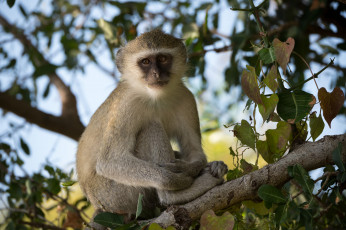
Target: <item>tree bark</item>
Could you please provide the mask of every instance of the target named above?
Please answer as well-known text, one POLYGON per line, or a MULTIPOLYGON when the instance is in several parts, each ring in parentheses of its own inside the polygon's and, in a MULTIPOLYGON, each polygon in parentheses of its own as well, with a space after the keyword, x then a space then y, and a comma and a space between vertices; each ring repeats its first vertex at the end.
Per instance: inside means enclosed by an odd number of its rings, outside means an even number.
POLYGON ((251 200, 257 197, 257 191, 260 186, 264 184, 269 184, 275 186, 279 186, 290 180, 286 167, 298 164, 304 167, 307 171, 319 168, 334 163, 332 159, 332 151, 337 147, 340 142, 342 143, 342 153, 343 161, 346 162, 346 134, 333 136, 326 136, 322 139, 316 142, 308 142, 298 147, 274 164, 270 164, 260 169, 236 179, 225 183, 210 190, 200 197, 184 205, 170 207, 152 222, 158 223, 164 227, 170 226, 174 226, 178 229, 185 229, 191 221, 199 219, 204 212, 211 209, 215 211, 224 209, 242 201, 251 200))
POLYGON ((35 124, 43 128, 66 136, 78 141, 81 135, 85 128, 81 122, 78 117, 73 116, 69 117, 61 116, 55 116, 44 112, 32 106, 27 102, 23 100, 19 100, 12 96, 7 93, 0 92, 0 108, 11 112, 23 118, 27 121, 31 123, 35 124))

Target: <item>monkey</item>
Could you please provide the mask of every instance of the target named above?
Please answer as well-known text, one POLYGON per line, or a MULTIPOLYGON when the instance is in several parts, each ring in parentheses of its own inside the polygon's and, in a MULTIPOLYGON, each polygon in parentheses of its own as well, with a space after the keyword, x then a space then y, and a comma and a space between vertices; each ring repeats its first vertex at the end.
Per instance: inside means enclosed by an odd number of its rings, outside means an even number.
POLYGON ((94 207, 96 212, 105 211, 119 214, 131 219, 136 212, 138 196, 143 195, 142 205, 143 209, 142 214, 145 219, 153 217, 155 208, 186 203, 202 195, 207 191, 224 181, 223 177, 228 170, 226 165, 221 161, 208 162, 202 148, 200 126, 196 103, 193 94, 188 90, 183 81, 183 77, 188 68, 186 48, 182 40, 165 33, 158 28, 149 32, 144 33, 120 48, 116 55, 116 62, 117 68, 121 74, 121 79, 116 87, 94 114, 79 141, 76 159, 76 166, 79 185, 87 198, 94 207), (170 141, 176 141, 180 151, 174 151, 170 141))

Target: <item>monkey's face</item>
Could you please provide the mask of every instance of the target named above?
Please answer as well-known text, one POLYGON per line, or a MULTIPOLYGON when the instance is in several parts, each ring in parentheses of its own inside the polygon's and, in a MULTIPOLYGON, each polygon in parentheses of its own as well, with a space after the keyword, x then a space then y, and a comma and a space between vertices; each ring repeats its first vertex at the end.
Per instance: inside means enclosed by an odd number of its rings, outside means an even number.
POLYGON ((172 55, 168 53, 155 53, 144 57, 142 57, 137 60, 137 64, 140 69, 142 73, 142 79, 146 82, 149 87, 155 88, 159 88, 169 83, 170 78, 173 59, 172 55))

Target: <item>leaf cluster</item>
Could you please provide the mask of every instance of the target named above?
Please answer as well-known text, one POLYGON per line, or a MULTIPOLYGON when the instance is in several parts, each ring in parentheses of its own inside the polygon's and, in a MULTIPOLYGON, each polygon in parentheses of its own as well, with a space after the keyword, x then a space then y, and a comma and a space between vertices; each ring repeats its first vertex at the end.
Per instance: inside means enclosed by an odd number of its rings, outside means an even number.
POLYGON ((341 194, 346 180, 345 173, 345 164, 341 159, 341 143, 333 152, 333 160, 338 167, 337 171, 333 166, 328 166, 324 169, 324 173, 321 177, 314 181, 301 165, 290 166, 287 171, 293 180, 283 186, 282 190, 270 185, 263 185, 259 188, 258 193, 259 197, 263 200, 266 207, 273 209, 273 218, 277 228, 280 226, 284 229, 289 229, 303 227, 306 229, 312 229, 341 228, 345 228, 346 224, 343 219, 346 215, 345 208, 346 202, 345 197, 341 194), (317 182, 321 182, 320 186, 316 186, 317 182), (334 216, 330 214, 334 212, 334 216))
POLYGON ((42 172, 33 173, 32 175, 27 174, 23 168, 24 163, 23 156, 31 154, 29 146, 23 138, 19 137, 17 143, 3 142, 0 143, 0 193, 2 206, 5 208, 3 212, 3 221, 2 226, 6 229, 31 229, 31 227, 37 227, 48 228, 60 225, 66 227, 72 227, 81 229, 84 221, 83 211, 90 206, 84 197, 79 199, 72 203, 69 202, 70 194, 70 188, 75 182, 72 180, 73 170, 68 173, 61 169, 53 166, 49 163, 44 166, 42 172), (57 219, 52 222, 48 221, 47 217, 51 211, 59 213, 57 219), (18 175, 18 171, 22 171, 22 175, 18 175))

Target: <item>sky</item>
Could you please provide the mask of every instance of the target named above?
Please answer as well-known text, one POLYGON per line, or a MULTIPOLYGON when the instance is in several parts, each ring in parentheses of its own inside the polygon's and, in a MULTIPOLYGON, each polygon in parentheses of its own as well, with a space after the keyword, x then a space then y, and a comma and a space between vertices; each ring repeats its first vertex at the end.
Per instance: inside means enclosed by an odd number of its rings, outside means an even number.
MULTIPOLYGON (((24 130, 20 131, 21 135, 28 144, 31 150, 31 155, 28 157, 24 156, 25 166, 25 170, 30 173, 39 171, 45 162, 49 162, 66 169, 71 169, 75 163, 75 155, 77 148, 77 142, 64 136, 42 129, 34 125, 27 125, 24 130)), ((85 75, 77 71, 74 84, 72 84, 72 91, 77 93, 78 107, 82 121, 86 125, 94 112, 98 107, 107 97, 116 85, 115 81, 109 77, 105 77, 103 72, 91 64, 86 66, 85 75)), ((208 86, 211 90, 204 95, 205 100, 217 104, 221 106, 235 98, 231 95, 237 93, 237 89, 220 97, 218 101, 212 101, 211 89, 218 89, 224 83, 222 78, 224 69, 228 67, 230 52, 226 52, 219 54, 211 52, 206 55, 207 65, 206 76, 210 83, 208 86)), ((52 89, 52 91, 47 99, 39 98, 38 104, 40 109, 56 114, 60 113, 60 99, 56 90, 52 89)), ((219 32, 223 34, 229 34, 236 18, 236 13, 232 12, 228 8, 224 8, 220 13, 221 21, 219 32)), ((5 1, 0 1, 0 14, 5 16, 12 22, 20 23, 21 18, 19 16, 17 4, 10 10, 5 1)), ((345 132, 346 119, 339 116, 332 123, 332 130, 327 125, 322 135, 341 134, 345 132)), ((325 86, 330 93, 331 89, 329 82, 336 76, 334 72, 327 70, 323 75, 316 80, 319 86, 325 86)), ((23 120, 14 115, 8 114, 5 119, 0 119, 0 135, 6 131, 6 125, 8 120, 19 121, 23 120)), ((244 105, 240 104, 239 108, 229 112, 237 117, 237 121, 248 118, 248 114, 240 113, 243 109, 244 105)), ((16 2, 21 2, 30 12, 37 5, 32 1, 17 0, 16 2)), ((316 88, 311 80, 305 88, 306 91, 317 95, 316 88)), ((197 88, 201 83, 200 78, 194 78, 189 83, 192 89, 197 88)), ((38 88, 42 93, 47 82, 47 79, 41 78, 38 82, 38 88)), ((343 62, 344 67, 346 67, 346 56, 345 51, 341 56, 336 58, 337 62, 343 62)), ((65 81, 69 81, 69 72, 63 70, 59 70, 59 75, 64 77, 65 81)), ((107 17, 107 13, 105 14, 96 10, 94 13, 96 18, 107 17)), ((318 72, 321 67, 316 65, 311 65, 313 72, 318 72)), ((226 129, 221 128, 225 135, 231 135, 226 129)), ((13 47, 14 52, 20 52, 15 44, 13 47)), ((319 112, 319 105, 315 105, 314 110, 319 112)), ((262 131, 269 126, 262 126, 262 131)), ((113 14, 111 8, 108 13, 113 14)), ((107 66, 111 63, 103 63, 107 66)), ((259 113, 255 117, 260 118, 259 113)), ((45 8, 45 3, 41 7, 45 8)), ((258 122, 260 127, 262 122, 258 122)))

